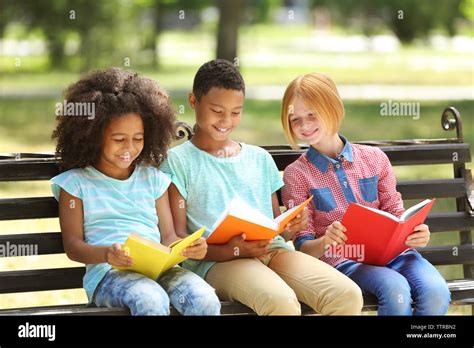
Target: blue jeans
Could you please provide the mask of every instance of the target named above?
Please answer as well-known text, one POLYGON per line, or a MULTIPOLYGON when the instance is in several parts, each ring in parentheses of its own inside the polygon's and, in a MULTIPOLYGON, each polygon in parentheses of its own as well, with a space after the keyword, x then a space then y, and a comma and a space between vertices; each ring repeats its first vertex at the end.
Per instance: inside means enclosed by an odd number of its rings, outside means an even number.
POLYGON ((350 260, 337 265, 337 269, 357 283, 363 292, 375 295, 378 299, 378 315, 443 315, 447 312, 450 301, 450 292, 445 281, 436 268, 425 259, 415 250, 411 250, 399 255, 384 267, 363 264, 350 260), (411 305, 414 300, 415 308, 413 314, 411 305))
POLYGON ((133 315, 170 315, 170 302, 177 311, 184 315, 219 315, 221 306, 214 289, 199 276, 180 267, 174 267, 164 273, 155 281, 135 272, 112 270, 108 271, 96 289, 93 301, 98 307, 128 307, 133 315))

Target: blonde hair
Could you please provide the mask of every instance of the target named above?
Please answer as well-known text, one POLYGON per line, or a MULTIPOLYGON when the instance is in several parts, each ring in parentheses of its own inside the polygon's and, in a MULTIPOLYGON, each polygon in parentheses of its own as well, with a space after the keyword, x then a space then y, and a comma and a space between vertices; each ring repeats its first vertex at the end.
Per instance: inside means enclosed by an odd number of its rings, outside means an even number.
POLYGON ((314 111, 319 118, 324 122, 332 134, 337 132, 344 117, 344 106, 334 83, 330 78, 322 74, 316 73, 309 73, 298 77, 291 82, 286 89, 282 102, 281 116, 281 120, 285 135, 293 149, 298 149, 299 147, 296 142, 296 138, 291 129, 289 120, 290 110, 295 99, 300 98, 307 107, 314 111))

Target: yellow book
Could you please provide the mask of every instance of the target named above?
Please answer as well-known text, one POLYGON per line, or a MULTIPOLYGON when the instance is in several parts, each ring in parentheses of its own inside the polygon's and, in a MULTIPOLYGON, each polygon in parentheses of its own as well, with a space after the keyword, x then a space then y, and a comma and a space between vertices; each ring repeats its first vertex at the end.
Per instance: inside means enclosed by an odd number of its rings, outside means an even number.
POLYGON ((183 250, 188 247, 191 243, 200 238, 205 230, 205 227, 202 228, 185 238, 172 243, 169 247, 163 245, 146 239, 136 234, 131 234, 121 248, 133 259, 133 267, 122 267, 112 266, 116 269, 121 270, 133 271, 144 275, 154 280, 156 280, 160 274, 187 259, 187 257, 180 255, 183 250))

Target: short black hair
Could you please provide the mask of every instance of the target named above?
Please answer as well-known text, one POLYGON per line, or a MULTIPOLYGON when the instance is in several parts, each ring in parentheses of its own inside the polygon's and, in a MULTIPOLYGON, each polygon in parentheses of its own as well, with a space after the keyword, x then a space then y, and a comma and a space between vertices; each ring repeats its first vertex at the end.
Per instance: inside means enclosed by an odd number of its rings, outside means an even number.
POLYGON ((207 94, 212 87, 242 91, 245 95, 245 83, 238 69, 229 61, 222 59, 216 59, 204 63, 198 70, 194 78, 193 87, 193 93, 199 102, 200 98, 207 94))

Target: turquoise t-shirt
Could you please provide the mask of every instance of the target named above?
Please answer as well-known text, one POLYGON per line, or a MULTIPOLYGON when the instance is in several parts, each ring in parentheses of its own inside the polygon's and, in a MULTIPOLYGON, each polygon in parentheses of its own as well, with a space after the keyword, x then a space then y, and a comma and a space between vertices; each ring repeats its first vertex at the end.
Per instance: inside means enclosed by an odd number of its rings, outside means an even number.
MULTIPOLYGON (((269 217, 273 218, 271 194, 283 186, 282 178, 270 154, 265 150, 259 147, 242 143, 240 152, 237 156, 219 158, 197 148, 190 140, 171 149, 160 169, 168 175, 186 201, 187 217, 187 233, 192 233, 203 226, 207 227, 204 236, 208 236, 213 232, 211 229, 232 199, 237 197, 269 217)), ((184 267, 205 278, 208 271, 216 262, 188 260, 183 263, 184 267)), ((276 236, 272 243, 271 248, 290 248, 281 236, 276 236)))
MULTIPOLYGON (((91 166, 81 169, 72 169, 58 175, 51 179, 52 190, 55 197, 58 201, 61 188, 70 194, 82 200, 84 215, 84 239, 86 243, 98 246, 110 246, 115 243, 123 244, 131 233, 136 233, 148 239, 159 243, 161 238, 158 226, 158 217, 156 213, 155 201, 163 195, 170 183, 170 179, 155 167, 138 165, 130 177, 125 180, 118 180, 105 175, 91 166)), ((95 289, 106 273, 111 269, 111 265, 106 263, 87 264, 83 283, 90 303, 91 303, 95 289)))

